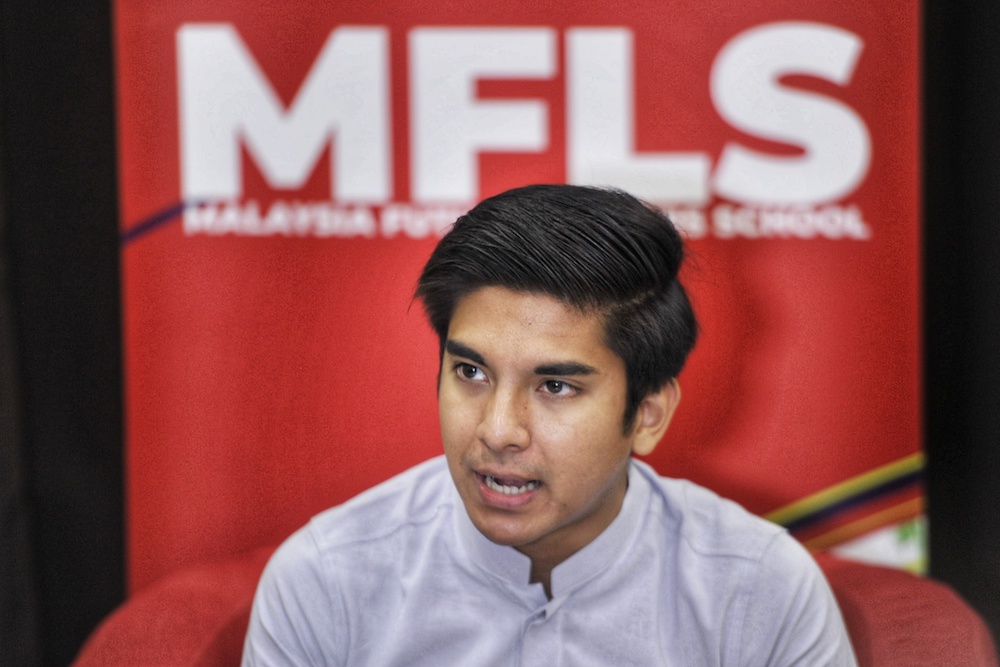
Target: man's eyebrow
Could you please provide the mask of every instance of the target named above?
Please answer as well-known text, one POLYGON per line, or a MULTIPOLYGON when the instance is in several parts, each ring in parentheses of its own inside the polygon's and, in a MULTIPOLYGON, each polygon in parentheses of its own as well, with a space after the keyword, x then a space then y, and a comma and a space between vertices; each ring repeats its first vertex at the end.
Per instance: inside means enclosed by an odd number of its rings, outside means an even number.
POLYGON ((452 340, 447 340, 445 344, 446 351, 452 356, 465 358, 477 365, 487 367, 485 359, 477 352, 471 348, 459 342, 452 340))
POLYGON ((598 369, 585 364, 576 362, 555 362, 557 363, 545 364, 536 367, 534 371, 536 375, 555 376, 582 376, 596 374, 598 369))
MULTIPOLYGON (((597 374, 597 369, 584 363, 576 362, 554 362, 539 365, 534 368, 534 375, 553 376, 581 376, 597 374)), ((489 368, 482 355, 470 347, 460 342, 450 339, 445 342, 445 349, 450 356, 464 358, 477 365, 489 368)))

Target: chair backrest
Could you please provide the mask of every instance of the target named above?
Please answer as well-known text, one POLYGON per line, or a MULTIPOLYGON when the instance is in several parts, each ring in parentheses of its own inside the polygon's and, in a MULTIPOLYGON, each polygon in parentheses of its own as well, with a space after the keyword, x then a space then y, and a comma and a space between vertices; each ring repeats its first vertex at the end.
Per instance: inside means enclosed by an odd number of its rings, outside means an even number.
POLYGON ((949 587, 939 582, 898 570, 839 559, 827 554, 818 554, 817 559, 824 571, 841 608, 860 665, 878 667, 938 667, 942 665, 966 665, 972 667, 997 667, 998 659, 992 636, 983 619, 949 587))
POLYGON ((80 651, 72 667, 122 667, 140 665, 167 667, 209 667, 238 666, 257 582, 267 560, 274 550, 273 546, 254 550, 231 560, 181 571, 168 576, 135 595, 106 619, 94 632, 80 651))

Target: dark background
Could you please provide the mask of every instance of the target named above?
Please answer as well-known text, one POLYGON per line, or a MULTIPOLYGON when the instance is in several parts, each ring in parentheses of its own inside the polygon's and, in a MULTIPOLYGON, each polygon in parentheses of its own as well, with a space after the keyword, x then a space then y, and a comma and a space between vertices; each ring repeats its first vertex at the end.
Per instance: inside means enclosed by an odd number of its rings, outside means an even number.
MULTIPOLYGON (((5 0, 0 3, 0 662, 13 667, 68 664, 92 628, 124 598, 121 341, 113 68, 110 6, 93 0, 63 3, 5 0)), ((931 575, 954 586, 1000 634, 1000 301, 1000 42, 1000 3, 986 2, 961 7, 943 0, 924 1, 924 381, 931 575)))

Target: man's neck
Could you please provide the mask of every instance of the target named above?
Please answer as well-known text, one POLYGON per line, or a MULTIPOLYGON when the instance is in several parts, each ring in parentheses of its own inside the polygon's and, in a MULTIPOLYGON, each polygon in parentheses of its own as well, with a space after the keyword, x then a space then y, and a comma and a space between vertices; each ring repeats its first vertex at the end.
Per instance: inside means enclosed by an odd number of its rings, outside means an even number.
POLYGON ((530 575, 530 583, 541 583, 546 596, 550 600, 552 599, 551 584, 551 573, 555 566, 551 565, 547 566, 539 564, 533 560, 530 575))
POLYGON ((554 569, 596 539, 613 521, 621 510, 628 487, 627 476, 621 486, 613 491, 613 500, 604 507, 602 520, 595 523, 592 531, 561 536, 555 540, 549 539, 516 549, 531 559, 530 583, 541 583, 548 598, 552 599, 551 578, 554 569))

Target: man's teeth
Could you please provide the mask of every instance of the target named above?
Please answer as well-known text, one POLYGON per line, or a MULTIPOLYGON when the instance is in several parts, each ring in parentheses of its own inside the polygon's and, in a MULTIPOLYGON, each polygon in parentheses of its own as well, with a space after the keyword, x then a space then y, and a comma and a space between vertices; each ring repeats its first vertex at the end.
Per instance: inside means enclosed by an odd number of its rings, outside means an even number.
POLYGON ((489 476, 484 476, 486 486, 492 490, 507 495, 516 495, 526 493, 539 487, 539 482, 535 481, 531 481, 524 485, 519 487, 504 485, 496 478, 489 476))

